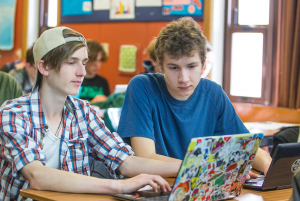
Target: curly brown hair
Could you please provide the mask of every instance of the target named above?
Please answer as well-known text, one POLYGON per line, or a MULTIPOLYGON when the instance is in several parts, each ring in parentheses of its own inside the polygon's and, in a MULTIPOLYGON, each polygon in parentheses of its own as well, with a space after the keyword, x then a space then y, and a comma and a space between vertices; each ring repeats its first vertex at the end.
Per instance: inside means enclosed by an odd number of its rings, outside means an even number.
POLYGON ((179 58, 183 56, 190 56, 194 51, 198 51, 201 61, 203 67, 205 62, 206 46, 207 40, 203 33, 199 24, 190 17, 184 17, 177 20, 173 21, 160 31, 160 32, 155 45, 155 50, 156 56, 162 69, 163 67, 163 62, 165 54, 166 54, 172 58, 179 58))
POLYGON ((89 61, 92 61, 90 62, 96 61, 99 51, 101 54, 101 61, 106 61, 107 59, 107 55, 105 51, 104 50, 103 46, 98 42, 93 40, 89 40, 88 42, 87 40, 88 52, 89 61))

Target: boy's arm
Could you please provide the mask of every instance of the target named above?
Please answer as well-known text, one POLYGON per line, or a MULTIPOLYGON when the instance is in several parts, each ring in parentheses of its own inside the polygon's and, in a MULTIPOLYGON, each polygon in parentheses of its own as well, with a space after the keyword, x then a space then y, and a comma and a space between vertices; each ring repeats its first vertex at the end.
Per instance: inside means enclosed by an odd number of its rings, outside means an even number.
POLYGON ((171 190, 169 185, 162 177, 155 175, 151 175, 143 174, 129 179, 123 180, 113 180, 101 179, 97 178, 69 172, 56 169, 44 166, 40 161, 36 160, 24 166, 21 170, 21 172, 28 181, 29 181, 31 188, 38 190, 46 190, 62 192, 75 193, 94 193, 98 194, 102 193, 109 194, 121 193, 134 191, 146 185, 150 185, 154 188, 155 192, 157 188, 156 183, 161 186, 162 191, 171 190))
POLYGON ((136 155, 136 156, 146 158, 158 160, 162 161, 175 162, 180 163, 180 165, 182 161, 178 159, 173 158, 166 156, 160 155, 156 153, 155 144, 155 143, 152 139, 144 137, 132 137, 130 138, 131 142, 131 145, 136 155))
MULTIPOLYGON (((129 156, 118 168, 121 174, 125 176, 132 177, 139 174, 144 173, 156 175, 159 175, 163 177, 176 177, 180 168, 181 164, 181 160, 173 161, 165 161, 146 158, 134 156, 129 156)), ((164 157, 167 158, 169 157, 164 157)))
POLYGON ((260 148, 259 148, 253 162, 253 168, 259 171, 264 172, 265 176, 267 174, 269 167, 271 163, 272 159, 269 154, 270 153, 268 153, 260 148))

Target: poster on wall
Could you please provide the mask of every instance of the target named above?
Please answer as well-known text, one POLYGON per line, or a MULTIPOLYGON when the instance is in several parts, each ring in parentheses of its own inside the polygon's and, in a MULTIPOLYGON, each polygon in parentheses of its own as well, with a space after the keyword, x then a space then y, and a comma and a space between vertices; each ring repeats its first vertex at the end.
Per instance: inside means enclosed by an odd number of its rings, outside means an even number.
POLYGON ((163 0, 163 5, 162 9, 163 15, 203 15, 203 0, 163 0))
POLYGON ((4 1, 0 1, 0 48, 2 50, 12 50, 14 46, 14 32, 15 18, 16 4, 16 0, 8 0, 4 1))
POLYGON ((135 7, 134 0, 111 0, 110 14, 110 18, 111 20, 118 19, 118 20, 123 19, 134 19, 135 17, 135 7))
POLYGON ((110 8, 110 0, 93 0, 93 10, 109 10, 110 8))
POLYGON ((62 0, 62 14, 63 16, 74 15, 87 15, 92 14, 92 0, 62 0))
POLYGON ((136 7, 161 7, 162 5, 162 0, 136 0, 136 7))
POLYGON ((136 59, 137 47, 133 45, 122 45, 120 48, 120 54, 119 67, 119 71, 124 72, 135 72, 136 70, 136 59))

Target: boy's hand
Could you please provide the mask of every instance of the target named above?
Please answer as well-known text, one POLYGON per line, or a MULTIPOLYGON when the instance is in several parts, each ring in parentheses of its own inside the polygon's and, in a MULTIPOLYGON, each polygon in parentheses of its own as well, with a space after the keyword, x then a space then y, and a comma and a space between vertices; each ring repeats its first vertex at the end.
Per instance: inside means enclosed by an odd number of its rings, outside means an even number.
POLYGON ((129 179, 119 181, 117 181, 121 183, 120 192, 121 193, 128 193, 136 191, 141 188, 147 185, 150 185, 156 193, 157 191, 157 185, 159 185, 162 192, 172 191, 170 190, 172 190, 170 186, 166 180, 165 180, 160 176, 156 175, 140 174, 140 175, 133 177, 129 179))
POLYGON ((258 175, 254 173, 250 170, 246 178, 246 180, 252 179, 256 179, 258 176, 258 175))

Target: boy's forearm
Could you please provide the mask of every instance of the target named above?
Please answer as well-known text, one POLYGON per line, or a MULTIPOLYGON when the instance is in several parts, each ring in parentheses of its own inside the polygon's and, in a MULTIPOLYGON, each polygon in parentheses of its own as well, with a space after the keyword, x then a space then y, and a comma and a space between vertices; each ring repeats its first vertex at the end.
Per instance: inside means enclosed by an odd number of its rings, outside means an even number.
POLYGON ((174 158, 158 154, 155 153, 151 155, 150 154, 149 158, 152 159, 163 161, 170 162, 177 162, 181 163, 183 161, 175 158, 174 158))
POLYGON ((74 173, 72 173, 48 167, 43 166, 39 161, 34 161, 35 164, 27 164, 31 167, 24 167, 21 171, 25 178, 29 181, 31 188, 38 190, 47 190, 60 192, 77 193, 94 193, 98 194, 103 193, 108 193, 108 194, 121 192, 120 186, 115 182, 119 182, 116 180, 106 180, 74 173))
POLYGON ((119 170, 121 174, 125 176, 132 177, 139 174, 144 173, 150 174, 159 175, 163 177, 176 177, 180 168, 181 164, 181 160, 175 159, 171 161, 166 161, 151 159, 133 156, 129 156, 123 163, 123 164, 119 166, 119 170))

